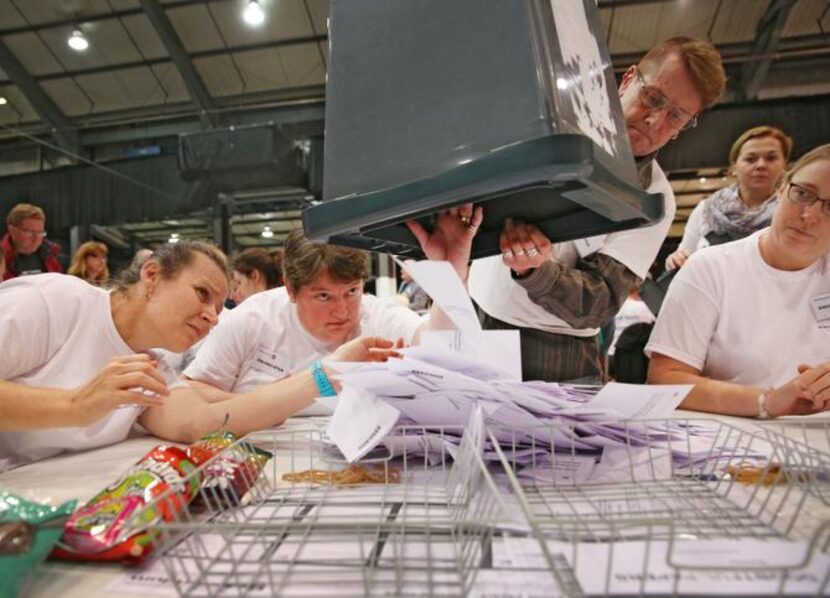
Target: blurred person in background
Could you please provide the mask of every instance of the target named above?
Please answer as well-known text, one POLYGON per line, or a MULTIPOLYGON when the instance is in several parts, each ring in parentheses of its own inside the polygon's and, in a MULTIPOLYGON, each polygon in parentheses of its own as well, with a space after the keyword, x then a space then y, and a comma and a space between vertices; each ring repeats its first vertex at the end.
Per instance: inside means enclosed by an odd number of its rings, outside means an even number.
POLYGON ((7 280, 18 276, 51 272, 64 272, 59 259, 60 246, 47 240, 45 227, 46 219, 44 211, 40 207, 25 203, 19 203, 12 208, 6 218, 7 233, 0 241, 0 249, 4 253, 6 271, 2 280, 7 280))
POLYGON ((67 273, 80 278, 96 286, 104 286, 108 283, 110 275, 107 263, 108 247, 103 243, 94 241, 90 241, 81 245, 75 253, 73 257, 67 273))
POLYGON ((688 219, 680 246, 666 258, 666 270, 675 270, 681 267, 692 253, 704 247, 743 238, 756 231, 769 226, 777 201, 777 191, 783 178, 793 145, 792 139, 779 129, 771 126, 759 126, 750 129, 741 134, 730 149, 730 171, 737 181, 704 199, 694 208, 688 219))
POLYGON ((283 286, 282 267, 283 258, 281 249, 250 248, 243 251, 234 257, 232 264, 232 271, 231 298, 237 306, 253 294, 274 288, 283 286))
MULTIPOLYGON (((401 283, 398 289, 398 297, 401 303, 407 306, 414 311, 420 314, 426 313, 429 309, 432 303, 431 299, 429 296, 411 276, 406 267, 401 269, 401 283)), ((403 262, 407 266, 416 261, 409 258, 403 262)))

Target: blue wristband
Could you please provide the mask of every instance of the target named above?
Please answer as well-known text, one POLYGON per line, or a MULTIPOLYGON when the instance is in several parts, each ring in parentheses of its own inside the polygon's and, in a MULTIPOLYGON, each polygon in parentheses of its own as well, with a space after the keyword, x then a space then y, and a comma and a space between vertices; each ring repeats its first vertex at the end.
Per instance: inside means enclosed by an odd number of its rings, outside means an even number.
POLYGON ((329 378, 323 369, 321 361, 317 360, 310 365, 312 375, 321 397, 332 397, 337 395, 329 378))

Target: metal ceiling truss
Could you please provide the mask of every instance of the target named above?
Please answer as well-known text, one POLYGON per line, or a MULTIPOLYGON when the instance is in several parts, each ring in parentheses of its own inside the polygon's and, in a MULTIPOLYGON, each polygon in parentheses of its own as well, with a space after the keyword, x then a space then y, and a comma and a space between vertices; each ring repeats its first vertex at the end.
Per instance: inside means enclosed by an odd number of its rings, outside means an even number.
POLYGON ((0 67, 23 94, 34 110, 38 113, 39 117, 53 129, 57 144, 73 156, 78 155, 78 138, 75 126, 72 122, 61 110, 51 97, 45 92, 8 47, 2 39, 0 39, 0 67))
POLYGON ((205 85, 201 79, 165 11, 158 0, 140 0, 141 6, 154 28, 179 72, 191 97, 200 109, 199 119, 206 128, 217 127, 220 123, 220 119, 216 113, 216 106, 205 85))
MULTIPOLYGON (((79 23, 83 24, 118 19, 143 14, 143 8, 132 8, 134 9, 114 10, 110 12, 86 15, 79 13, 71 18, 37 24, 31 24, 23 26, 0 29, 0 37, 4 36, 41 31, 58 28, 76 28, 79 23)), ((219 3, 237 2, 239 0, 181 0, 173 4, 167 5, 167 7, 176 9, 189 6, 219 3)))
POLYGON ((774 58, 774 53, 778 50, 781 33, 784 27, 796 0, 771 0, 766 12, 762 18, 756 31, 755 41, 750 52, 751 55, 762 55, 762 59, 746 63, 742 66, 740 77, 736 82, 738 86, 737 91, 739 100, 752 100, 756 98, 774 58))
MULTIPOLYGON (((192 60, 259 50, 301 45, 311 43, 322 43, 328 40, 328 35, 313 35, 286 39, 217 48, 192 52, 186 55, 192 60)), ((35 76, 34 79, 38 82, 57 80, 82 76, 108 73, 116 71, 145 67, 150 67, 168 64, 172 61, 171 57, 161 57, 127 62, 70 70, 35 76)), ((10 81, 0 81, 0 85, 4 85, 10 81)))

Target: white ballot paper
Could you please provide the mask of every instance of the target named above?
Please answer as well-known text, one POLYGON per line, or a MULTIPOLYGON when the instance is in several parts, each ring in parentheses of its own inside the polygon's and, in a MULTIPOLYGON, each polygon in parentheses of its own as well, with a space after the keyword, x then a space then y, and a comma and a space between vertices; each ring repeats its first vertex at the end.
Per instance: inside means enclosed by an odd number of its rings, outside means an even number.
POLYGON ((353 462, 361 458, 387 436, 399 418, 400 412, 392 406, 376 398, 374 394, 358 387, 346 387, 340 392, 338 404, 325 433, 333 440, 349 462, 353 462))
MULTIPOLYGON (((561 555, 573 566, 576 577, 586 595, 675 595, 722 596, 815 595, 822 588, 830 563, 828 556, 814 549, 812 558, 808 559, 809 545, 805 542, 774 538, 725 538, 713 540, 678 540, 672 543, 665 540, 585 543, 548 542, 548 550, 555 555, 561 555)), ((493 566, 501 568, 546 568, 538 541, 527 538, 504 538, 493 540, 493 566)), ((552 584, 551 591, 558 589, 552 584)))
POLYGON ((423 289, 444 312, 462 333, 475 336, 481 333, 481 326, 468 293, 458 275, 449 262, 425 260, 405 265, 398 263, 408 271, 417 284, 423 289))
POLYGON ((604 386, 589 403, 590 408, 600 408, 608 414, 615 413, 626 419, 657 419, 671 417, 672 413, 692 389, 694 385, 643 385, 615 383, 611 382, 604 386))
POLYGON ((498 370, 504 379, 521 381, 521 367, 520 338, 518 330, 505 330, 483 331, 468 293, 458 275, 449 262, 424 260, 400 266, 408 271, 412 277, 456 326, 457 330, 424 331, 421 336, 420 344, 424 349, 455 353, 473 358, 498 370))

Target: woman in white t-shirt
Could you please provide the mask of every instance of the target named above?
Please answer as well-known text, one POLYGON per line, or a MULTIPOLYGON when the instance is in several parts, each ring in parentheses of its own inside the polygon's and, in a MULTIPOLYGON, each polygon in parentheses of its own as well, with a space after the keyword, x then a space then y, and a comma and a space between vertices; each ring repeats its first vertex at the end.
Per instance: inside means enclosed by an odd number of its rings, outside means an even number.
MULTIPOLYGON (((224 317, 201 346, 194 360, 183 373, 190 387, 175 390, 174 399, 189 400, 195 393, 211 401, 242 397, 273 395, 273 384, 297 372, 318 368, 321 360, 328 357, 346 342, 361 336, 380 337, 397 340, 399 345, 416 343, 421 330, 428 328, 453 328, 452 323, 436 307, 424 318, 398 303, 386 302, 362 292, 368 273, 367 255, 361 250, 311 242, 298 230, 289 234, 284 243, 283 265, 285 286, 254 294, 224 317)), ((473 212, 471 205, 443 213, 431 235, 423 231, 422 243, 429 244, 430 255, 450 261, 461 277, 466 278, 467 261, 472 241, 482 217, 481 208, 473 212)), ((331 413, 326 407, 314 403, 313 396, 298 400, 287 399, 270 413, 278 421, 295 414, 310 415, 331 413)), ((323 387, 317 396, 326 396, 323 387)))
MULTIPOLYGON (((171 403, 166 378, 149 350, 159 347, 180 353, 205 336, 215 322, 228 293, 227 261, 222 252, 208 244, 184 241, 163 246, 139 268, 127 274, 120 288, 110 293, 74 277, 58 274, 46 274, 9 280, 0 287, 0 336, 3 356, 0 360, 0 470, 67 451, 99 447, 125 439, 136 420, 155 435, 174 440, 190 440, 218 428, 230 416, 234 431, 255 421, 267 423, 274 399, 242 404, 171 403)), ((283 395, 291 397, 317 396, 311 372, 283 384, 283 395)), ((357 341, 342 357, 349 359, 367 358, 375 345, 392 346, 374 339, 357 341)))
POLYGON ((695 384, 694 388, 680 406, 687 409, 761 418, 814 413, 830 409, 830 145, 823 145, 806 154, 796 163, 779 192, 779 201, 770 227, 741 240, 697 252, 680 271, 667 294, 646 351, 651 358, 648 382, 656 384, 695 384))
POLYGON ((743 238, 758 230, 768 227, 777 202, 777 192, 785 172, 792 148, 792 139, 778 128, 769 126, 756 126, 742 133, 733 144, 729 153, 731 173, 735 176, 737 182, 719 190, 698 203, 689 217, 679 248, 666 258, 666 270, 675 270, 681 267, 690 255, 701 248, 743 238))

